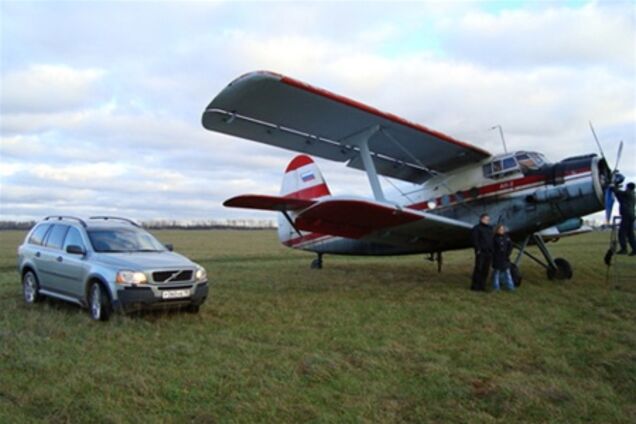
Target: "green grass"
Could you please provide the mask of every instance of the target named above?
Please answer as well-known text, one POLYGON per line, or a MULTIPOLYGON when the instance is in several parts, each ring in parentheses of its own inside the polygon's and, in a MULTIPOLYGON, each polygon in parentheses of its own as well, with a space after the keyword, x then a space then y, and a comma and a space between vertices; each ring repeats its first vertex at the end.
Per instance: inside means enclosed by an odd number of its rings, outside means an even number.
POLYGON ((156 235, 206 267, 213 283, 210 298, 198 315, 166 312, 114 317, 109 323, 92 323, 85 310, 52 300, 30 307, 23 304, 15 264, 15 249, 24 235, 17 232, 0 232, 0 422, 297 422, 302 421, 325 422, 636 422, 636 258, 622 257, 617 271, 623 279, 606 281, 603 260, 608 234, 588 234, 551 244, 554 254, 568 258, 576 269, 572 282, 548 282, 543 269, 525 258, 522 264, 524 283, 516 293, 480 294, 467 291, 472 264, 471 251, 446 253, 443 274, 437 274, 435 266, 419 257, 382 258, 326 257, 323 271, 309 270, 310 254, 280 248, 273 231, 159 231, 156 235))

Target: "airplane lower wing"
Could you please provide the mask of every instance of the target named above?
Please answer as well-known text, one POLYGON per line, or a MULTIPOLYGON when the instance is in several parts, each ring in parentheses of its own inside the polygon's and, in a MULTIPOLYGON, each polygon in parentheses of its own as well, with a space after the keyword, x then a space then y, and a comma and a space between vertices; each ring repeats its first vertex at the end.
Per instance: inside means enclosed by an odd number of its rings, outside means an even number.
POLYGON ((405 247, 446 245, 450 240, 464 240, 469 238, 472 226, 464 222, 410 209, 404 209, 388 204, 365 200, 335 199, 328 199, 319 202, 299 212, 295 220, 295 224, 299 230, 333 235, 372 242, 382 243, 405 247))
POLYGON ((329 198, 324 200, 308 200, 285 197, 260 195, 242 195, 226 200, 223 205, 230 207, 278 211, 285 212, 291 211, 295 213, 293 223, 297 230, 406 247, 448 245, 449 241, 469 239, 472 226, 464 222, 410 209, 401 208, 390 204, 358 199, 329 198))

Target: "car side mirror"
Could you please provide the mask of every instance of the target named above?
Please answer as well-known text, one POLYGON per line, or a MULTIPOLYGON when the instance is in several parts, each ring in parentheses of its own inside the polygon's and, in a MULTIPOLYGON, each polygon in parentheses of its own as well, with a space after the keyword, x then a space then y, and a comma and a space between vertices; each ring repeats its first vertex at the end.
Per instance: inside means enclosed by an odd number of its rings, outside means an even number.
POLYGON ((80 246, 76 245, 68 245, 66 249, 66 252, 70 254, 84 255, 86 253, 84 249, 80 246))
POLYGON ((167 243, 166 245, 165 243, 165 248, 166 246, 167 250, 172 252, 174 249, 174 248, 173 244, 169 243, 167 243))

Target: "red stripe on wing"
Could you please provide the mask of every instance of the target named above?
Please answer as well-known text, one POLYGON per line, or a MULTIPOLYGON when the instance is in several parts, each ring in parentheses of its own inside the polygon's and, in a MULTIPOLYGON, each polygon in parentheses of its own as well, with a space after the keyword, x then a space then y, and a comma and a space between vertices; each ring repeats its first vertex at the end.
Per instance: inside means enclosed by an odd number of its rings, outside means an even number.
POLYGON ((408 127, 461 147, 472 150, 486 156, 491 154, 477 147, 455 139, 443 133, 428 128, 423 125, 409 121, 396 115, 385 112, 360 102, 332 92, 321 88, 316 87, 296 79, 278 74, 272 73, 275 77, 280 77, 280 81, 286 84, 355 108, 374 115, 408 127))

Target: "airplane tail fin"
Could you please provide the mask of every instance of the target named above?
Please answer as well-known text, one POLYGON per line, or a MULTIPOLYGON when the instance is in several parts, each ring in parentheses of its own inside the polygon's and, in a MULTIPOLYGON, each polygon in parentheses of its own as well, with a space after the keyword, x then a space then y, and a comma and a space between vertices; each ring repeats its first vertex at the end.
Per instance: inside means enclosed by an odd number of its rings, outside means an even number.
MULTIPOLYGON (((311 157, 304 155, 298 155, 292 159, 285 171, 282 182, 280 194, 284 197, 289 198, 305 200, 312 200, 331 195, 329 188, 320 170, 311 157)), ((280 241, 284 243, 294 237, 299 236, 282 214, 278 217, 278 233, 280 241)), ((295 213, 289 213, 293 217, 295 213)))
POLYGON ((281 196, 307 200, 315 199, 330 195, 330 191, 324 179, 320 170, 313 160, 313 159, 306 155, 298 155, 290 162, 285 171, 280 192, 281 196))

